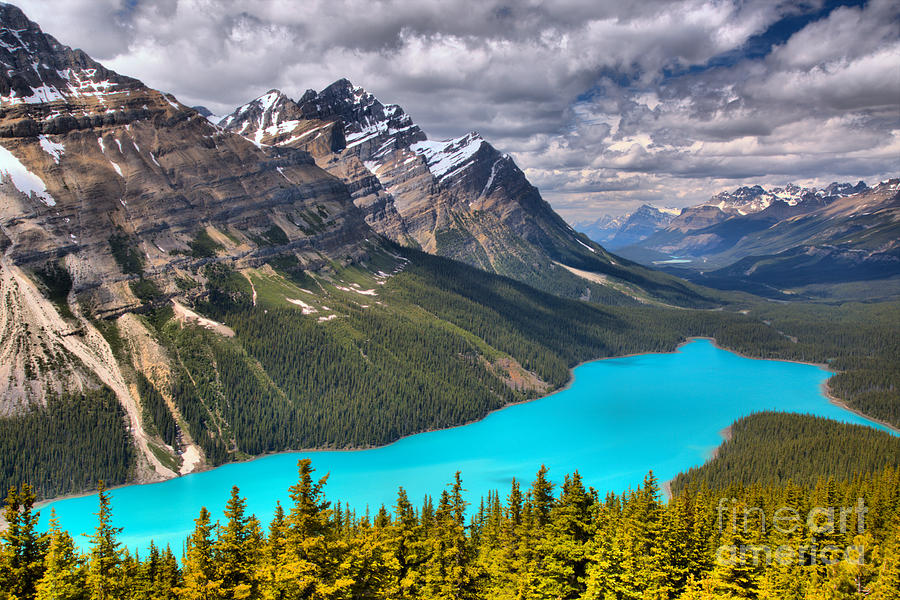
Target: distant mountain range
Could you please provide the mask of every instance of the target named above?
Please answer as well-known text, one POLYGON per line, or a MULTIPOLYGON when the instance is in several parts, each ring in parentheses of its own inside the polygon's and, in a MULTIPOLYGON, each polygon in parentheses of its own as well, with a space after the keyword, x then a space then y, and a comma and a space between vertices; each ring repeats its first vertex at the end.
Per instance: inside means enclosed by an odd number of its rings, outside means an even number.
POLYGON ((900 275, 900 179, 890 179, 870 188, 864 183, 834 183, 821 190, 789 186, 767 190, 760 186, 744 187, 715 195, 706 203, 684 209, 679 215, 644 238, 617 249, 620 254, 637 261, 662 267, 705 285, 771 294, 796 291, 804 286, 878 280, 900 275))

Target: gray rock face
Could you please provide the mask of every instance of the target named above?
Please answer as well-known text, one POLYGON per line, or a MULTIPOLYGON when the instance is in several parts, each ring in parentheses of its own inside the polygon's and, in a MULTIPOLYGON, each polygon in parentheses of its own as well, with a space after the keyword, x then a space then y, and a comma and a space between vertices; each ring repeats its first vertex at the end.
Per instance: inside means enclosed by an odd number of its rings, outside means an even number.
POLYGON ((73 50, 61 44, 51 36, 45 34, 16 7, 9 4, 0 4, 0 62, 4 66, 0 76, 0 96, 5 106, 33 103, 39 103, 65 98, 76 98, 137 88, 142 85, 138 80, 120 75, 106 69, 80 50, 73 50))
MULTIPOLYGON (((30 268, 64 255, 74 274, 76 290, 98 289, 99 311, 125 305, 134 299, 117 291, 116 283, 126 279, 110 255, 108 238, 117 231, 138 243, 148 274, 157 274, 164 288, 174 270, 191 263, 188 243, 202 230, 210 227, 237 249, 235 260, 251 263, 271 248, 259 249, 251 239, 277 222, 289 238, 289 248, 311 262, 364 255, 359 242, 372 234, 342 183, 317 167, 309 153, 287 147, 263 147, 213 125, 194 110, 132 78, 121 76, 47 35, 13 6, 0 4, 0 60, 5 67, 0 79, 0 167, 7 174, 0 203, 0 221, 10 259, 30 268)), ((266 128, 277 119, 271 110, 291 109, 293 104, 274 93, 270 107, 248 107, 248 116, 266 128)))

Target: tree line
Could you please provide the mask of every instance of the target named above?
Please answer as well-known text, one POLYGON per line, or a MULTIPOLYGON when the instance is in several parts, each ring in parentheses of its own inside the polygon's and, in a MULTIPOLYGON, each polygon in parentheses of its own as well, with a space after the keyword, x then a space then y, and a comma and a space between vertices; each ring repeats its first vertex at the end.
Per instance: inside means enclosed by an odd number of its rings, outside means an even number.
POLYGON ((53 518, 48 532, 38 532, 31 488, 10 489, 5 514, 9 526, 0 539, 0 598, 24 600, 129 599, 491 599, 813 599, 895 599, 900 588, 900 470, 890 469, 849 479, 822 478, 812 484, 689 486, 667 503, 661 499, 658 483, 651 472, 635 490, 603 496, 585 486, 577 471, 555 484, 543 466, 528 488, 513 480, 504 497, 493 491, 475 507, 468 505, 460 473, 445 489, 415 505, 400 487, 394 506, 362 514, 325 499, 327 476, 317 479, 309 459, 298 462, 298 483, 290 488, 290 506, 277 505, 274 518, 266 527, 248 511, 237 487, 233 488, 221 521, 213 521, 208 509, 201 509, 178 564, 171 549, 152 549, 142 558, 121 545, 108 494, 100 487, 97 525, 86 552, 78 551, 71 536, 53 518), (841 510, 842 523, 828 527, 828 509, 841 510))

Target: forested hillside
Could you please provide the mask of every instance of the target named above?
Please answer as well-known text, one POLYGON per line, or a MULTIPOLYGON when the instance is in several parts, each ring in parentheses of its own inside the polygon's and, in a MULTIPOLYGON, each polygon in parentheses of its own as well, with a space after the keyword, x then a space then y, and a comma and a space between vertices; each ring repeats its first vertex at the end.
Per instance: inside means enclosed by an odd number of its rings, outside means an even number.
MULTIPOLYGON (((715 336, 724 345, 753 355, 811 361, 844 360, 850 367, 863 368, 890 350, 890 328, 864 335, 844 348, 795 343, 775 328, 749 316, 728 312, 670 310, 648 307, 600 307, 539 292, 521 283, 487 274, 462 264, 412 251, 410 262, 363 301, 328 295, 328 309, 340 315, 328 321, 266 296, 261 281, 222 269, 210 279, 211 295, 197 309, 235 330, 235 338, 226 338, 198 328, 184 328, 170 320, 160 327, 160 339, 172 349, 183 371, 175 398, 190 426, 192 435, 215 461, 286 448, 325 447, 357 447, 387 443, 407 433, 465 423, 507 403, 538 396, 567 382, 570 368, 584 360, 640 352, 670 351, 688 336, 715 336), (253 288, 260 292, 257 306, 252 305, 253 288), (853 363, 843 355, 853 353, 853 363)), ((329 286, 328 282, 284 271, 278 281, 281 286, 329 286)), ((835 325, 847 338, 858 324, 835 325)), ((888 320, 893 311, 864 313, 888 320)), ((889 390, 884 398, 893 407, 889 390)))
POLYGON ((900 437, 867 426, 842 423, 816 416, 785 413, 766 412, 753 414, 738 420, 730 427, 730 437, 718 450, 711 460, 676 477, 670 486, 676 495, 691 485, 705 485, 716 490, 734 484, 747 485, 781 485, 789 482, 802 485, 811 485, 824 476, 847 480, 859 473, 874 472, 886 467, 900 468, 900 437))
POLYGON ((92 392, 74 393, 50 399, 46 407, 35 407, 21 417, 0 419, 0 483, 5 491, 12 485, 32 482, 39 497, 52 497, 76 490, 92 489, 100 478, 113 484, 124 483, 130 477, 134 459, 134 450, 126 430, 123 410, 107 387, 92 392))

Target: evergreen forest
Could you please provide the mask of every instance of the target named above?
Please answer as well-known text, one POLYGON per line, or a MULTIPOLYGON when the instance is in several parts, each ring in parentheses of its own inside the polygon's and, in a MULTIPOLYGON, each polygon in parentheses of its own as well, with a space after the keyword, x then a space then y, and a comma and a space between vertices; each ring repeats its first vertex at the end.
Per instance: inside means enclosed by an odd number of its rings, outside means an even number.
POLYGON ((811 483, 739 484, 719 487, 690 483, 668 503, 662 501, 658 482, 651 472, 635 490, 603 496, 585 487, 577 471, 554 483, 543 467, 529 486, 515 481, 502 493, 491 493, 475 506, 469 505, 460 473, 444 488, 416 503, 400 487, 394 506, 363 513, 326 499, 327 476, 318 478, 308 458, 298 462, 298 483, 290 488, 290 506, 278 506, 272 522, 265 524, 249 513, 237 487, 233 488, 221 520, 213 521, 209 510, 202 508, 181 552, 153 547, 142 557, 121 546, 109 496, 101 487, 97 523, 86 551, 78 551, 70 534, 51 518, 49 531, 38 531, 32 488, 11 488, 4 513, 9 526, 0 539, 0 598, 9 599, 327 599, 735 599, 897 599, 900 588, 900 471, 893 468, 847 478, 823 477, 811 483))

